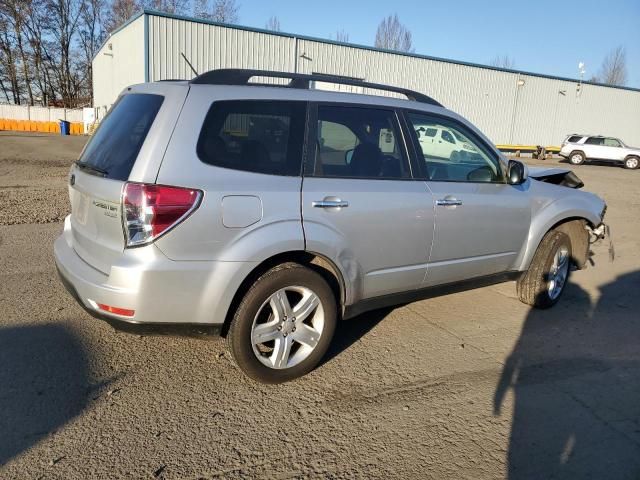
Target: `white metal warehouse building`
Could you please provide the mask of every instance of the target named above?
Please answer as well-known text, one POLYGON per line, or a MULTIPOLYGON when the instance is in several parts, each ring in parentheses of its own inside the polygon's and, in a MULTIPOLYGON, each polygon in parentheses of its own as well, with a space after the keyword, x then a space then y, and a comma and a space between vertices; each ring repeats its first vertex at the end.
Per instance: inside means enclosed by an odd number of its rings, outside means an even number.
POLYGON ((356 77, 369 82, 395 85, 425 93, 470 120, 497 144, 538 145, 559 145, 566 135, 572 133, 600 134, 619 138, 629 144, 640 145, 640 89, 607 86, 570 79, 496 68, 413 54, 395 52, 297 35, 222 24, 145 10, 110 35, 93 59, 94 106, 105 112, 125 87, 131 84, 169 79, 189 79, 195 76, 181 54, 185 55, 199 73, 218 68, 245 68, 304 73, 322 73, 356 77))

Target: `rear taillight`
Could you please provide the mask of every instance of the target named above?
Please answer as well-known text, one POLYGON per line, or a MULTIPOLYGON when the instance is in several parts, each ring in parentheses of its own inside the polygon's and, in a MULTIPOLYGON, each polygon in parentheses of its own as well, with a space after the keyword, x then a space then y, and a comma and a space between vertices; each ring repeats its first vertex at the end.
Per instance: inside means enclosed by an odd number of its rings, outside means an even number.
POLYGON ((200 190, 178 187, 151 184, 131 183, 125 183, 122 198, 123 226, 126 238, 126 247, 132 247, 147 244, 153 241, 184 220, 199 206, 203 194, 200 190))

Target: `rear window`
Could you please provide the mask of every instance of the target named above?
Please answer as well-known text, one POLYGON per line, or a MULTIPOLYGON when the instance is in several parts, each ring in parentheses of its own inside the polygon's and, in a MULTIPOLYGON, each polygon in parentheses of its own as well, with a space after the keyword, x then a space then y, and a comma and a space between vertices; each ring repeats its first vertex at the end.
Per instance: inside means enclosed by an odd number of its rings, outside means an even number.
POLYGON ((87 171, 101 172, 107 178, 119 180, 127 180, 149 130, 164 100, 164 96, 148 94, 129 94, 121 97, 114 105, 109 113, 104 119, 83 152, 78 162, 82 166, 90 167, 87 171))
POLYGON ((197 151, 199 158, 205 163, 226 168, 266 174, 295 176, 301 174, 306 108, 306 102, 287 102, 244 100, 242 101, 223 101, 214 103, 207 114, 198 140, 197 151))
POLYGON ((580 141, 583 137, 578 135, 573 135, 575 136, 570 136, 567 140, 567 142, 572 143, 576 143, 580 141))

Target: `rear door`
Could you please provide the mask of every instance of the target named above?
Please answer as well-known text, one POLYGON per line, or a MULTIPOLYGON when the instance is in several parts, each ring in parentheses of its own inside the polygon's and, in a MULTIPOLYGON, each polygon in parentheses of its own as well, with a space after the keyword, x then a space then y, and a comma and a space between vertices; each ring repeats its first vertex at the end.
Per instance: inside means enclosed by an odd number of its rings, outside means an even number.
POLYGON ((307 250, 324 254, 337 262, 354 287, 352 297, 347 299, 348 303, 367 298, 418 288, 423 280, 433 236, 433 199, 424 182, 412 179, 407 150, 399 125, 397 114, 394 110, 378 107, 332 104, 312 105, 308 143, 309 158, 303 183, 302 202, 303 223, 307 250))
POLYGON ((585 140, 583 145, 583 149, 585 154, 588 159, 607 159, 608 153, 608 148, 604 146, 604 137, 590 137, 585 140))
POLYGON ((477 135, 458 120, 410 111, 406 116, 410 134, 416 141, 415 130, 417 125, 444 129, 463 141, 469 148, 447 159, 437 158, 427 150, 422 152, 421 166, 425 180, 434 197, 435 205, 435 229, 434 240, 424 286, 438 285, 507 271, 511 268, 527 237, 530 223, 529 197, 522 186, 506 185, 499 156, 477 135))
POLYGON ((179 109, 184 100, 188 88, 164 86, 142 89, 129 89, 120 96, 89 141, 78 160, 71 169, 69 183, 69 193, 72 213, 70 218, 74 250, 89 264, 104 273, 109 273, 111 265, 122 254, 124 247, 124 239, 120 204, 123 184, 130 180, 153 182, 171 131, 177 118, 179 109))

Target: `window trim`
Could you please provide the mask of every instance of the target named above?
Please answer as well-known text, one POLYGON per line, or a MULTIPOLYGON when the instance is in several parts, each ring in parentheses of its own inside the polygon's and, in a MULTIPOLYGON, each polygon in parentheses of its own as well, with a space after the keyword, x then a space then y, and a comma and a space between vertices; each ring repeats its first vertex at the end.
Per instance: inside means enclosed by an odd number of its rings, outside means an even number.
MULTIPOLYGON (((302 177, 306 153, 306 142, 308 126, 309 102, 305 100, 271 99, 266 99, 241 98, 237 99, 219 99, 212 102, 209 106, 200 127, 196 143, 196 157, 205 165, 209 167, 220 168, 232 171, 259 175, 263 175, 283 177, 302 177), (294 106, 301 106, 303 110, 300 114, 301 120, 304 119, 303 131, 300 140, 300 149, 294 154, 298 159, 296 172, 293 171, 294 167, 293 161, 291 161, 291 172, 281 173, 269 173, 243 168, 236 168, 229 166, 209 162, 203 159, 199 150, 200 144, 207 120, 214 110, 214 106, 221 103, 231 103, 288 104, 294 106)), ((288 135, 287 156, 285 163, 287 167, 290 160, 289 144, 291 141, 291 125, 295 124, 296 116, 294 111, 290 116, 290 122, 288 135)))
POLYGON ((370 104, 345 102, 317 101, 309 102, 307 126, 307 132, 305 144, 305 149, 307 153, 305 157, 304 176, 307 177, 329 179, 344 179, 360 181, 369 181, 373 180, 382 181, 411 181, 416 180, 414 175, 415 171, 402 122, 402 118, 400 110, 389 106, 370 104), (318 116, 318 107, 322 106, 354 108, 381 110, 391 112, 394 116, 396 123, 398 146, 408 169, 409 176, 398 178, 364 177, 317 175, 315 172, 317 157, 316 147, 318 116))
POLYGON ((426 111, 404 108, 401 112, 403 117, 407 134, 411 140, 413 157, 413 161, 420 175, 419 179, 428 182, 451 183, 488 184, 507 184, 506 172, 503 167, 500 155, 496 153, 495 149, 480 137, 471 129, 455 118, 440 114, 426 111), (461 129, 463 134, 467 136, 485 150, 485 153, 495 160, 499 170, 500 181, 483 182, 481 181, 439 180, 430 179, 427 173, 426 168, 425 161, 420 159, 419 148, 419 142, 412 127, 411 120, 407 117, 411 114, 419 115, 439 121, 451 124, 452 127, 461 129))

